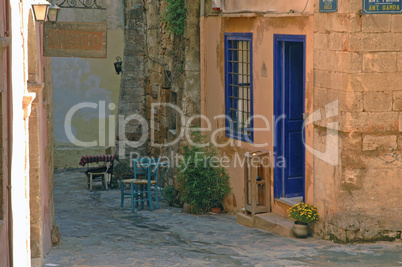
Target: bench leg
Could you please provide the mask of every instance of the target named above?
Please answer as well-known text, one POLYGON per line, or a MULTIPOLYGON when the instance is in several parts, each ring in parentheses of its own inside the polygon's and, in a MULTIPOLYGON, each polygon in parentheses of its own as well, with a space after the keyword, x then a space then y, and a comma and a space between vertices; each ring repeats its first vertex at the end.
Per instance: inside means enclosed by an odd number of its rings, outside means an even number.
POLYGON ((92 193, 92 187, 93 175, 94 174, 90 173, 90 176, 89 181, 90 179, 89 184, 89 188, 92 193))
POLYGON ((107 173, 106 172, 107 180, 107 184, 109 189, 111 189, 111 174, 107 173))
POLYGON ((108 174, 106 173, 103 175, 103 179, 105 184, 105 190, 109 191, 107 190, 109 190, 108 185, 108 174))

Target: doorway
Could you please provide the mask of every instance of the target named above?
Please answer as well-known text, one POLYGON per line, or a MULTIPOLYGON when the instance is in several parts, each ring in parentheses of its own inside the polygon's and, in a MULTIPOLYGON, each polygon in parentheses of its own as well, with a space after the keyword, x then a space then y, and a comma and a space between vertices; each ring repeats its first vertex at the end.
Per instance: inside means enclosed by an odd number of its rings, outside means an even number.
POLYGON ((274 35, 274 114, 275 118, 274 143, 275 166, 274 171, 274 198, 297 198, 304 197, 305 187, 305 148, 303 144, 303 119, 305 96, 305 36, 301 35, 274 35))

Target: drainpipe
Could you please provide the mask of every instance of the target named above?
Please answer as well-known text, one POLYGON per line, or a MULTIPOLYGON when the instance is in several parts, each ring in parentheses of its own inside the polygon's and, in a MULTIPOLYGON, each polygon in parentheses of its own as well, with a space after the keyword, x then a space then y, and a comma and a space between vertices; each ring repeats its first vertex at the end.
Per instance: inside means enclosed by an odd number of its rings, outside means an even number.
POLYGON ((205 67, 204 64, 205 57, 204 59, 204 54, 205 24, 205 1, 207 0, 200 0, 200 90, 201 88, 200 97, 200 110, 201 114, 205 114, 205 100, 206 98, 205 93, 204 70, 205 67))
POLYGON ((200 3, 200 18, 203 18, 205 15, 205 3, 206 5, 205 1, 207 0, 201 0, 200 3))

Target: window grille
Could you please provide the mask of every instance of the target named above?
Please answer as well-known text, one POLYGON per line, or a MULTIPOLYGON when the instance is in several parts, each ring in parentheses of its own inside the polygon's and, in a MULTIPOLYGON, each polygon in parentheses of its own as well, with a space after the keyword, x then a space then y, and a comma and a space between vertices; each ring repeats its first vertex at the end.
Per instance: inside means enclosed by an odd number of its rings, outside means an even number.
POLYGON ((253 113, 252 86, 252 33, 225 33, 225 72, 226 76, 225 83, 226 90, 225 94, 226 104, 226 135, 230 137, 253 143, 253 123, 252 119, 253 113))

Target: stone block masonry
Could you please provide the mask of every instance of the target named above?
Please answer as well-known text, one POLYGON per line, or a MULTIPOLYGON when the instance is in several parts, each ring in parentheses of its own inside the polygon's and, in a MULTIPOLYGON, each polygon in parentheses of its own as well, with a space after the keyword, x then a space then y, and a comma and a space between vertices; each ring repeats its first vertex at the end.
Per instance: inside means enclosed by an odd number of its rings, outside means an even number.
MULTIPOLYGON (((125 36, 125 42, 119 106, 119 115, 126 117, 136 113, 145 118, 149 128, 145 129, 136 121, 132 121, 127 124, 125 134, 117 137, 116 148, 116 154, 123 156, 128 160, 130 152, 136 152, 143 156, 149 155, 156 156, 173 156, 180 153, 184 144, 183 140, 179 140, 172 145, 166 146, 163 145, 174 141, 184 126, 178 113, 165 104, 173 104, 183 111, 185 117, 187 118, 200 113, 200 77, 199 68, 200 64, 199 47, 199 1, 186 1, 186 9, 187 13, 184 36, 175 36, 170 34, 166 27, 166 23, 162 19, 167 2, 163 0, 149 1, 141 1, 127 1, 125 8, 126 19, 125 36), (123 147, 122 140, 135 141, 143 134, 147 135, 147 140, 143 146, 137 148, 123 147)), ((172 176, 167 183, 174 184, 172 176)))
MULTIPOLYGON (((339 2, 339 12, 326 14, 315 12, 314 17, 314 109, 322 108, 333 100, 339 100, 339 164, 335 167, 317 159, 314 166, 314 203, 319 208, 320 220, 315 230, 320 236, 342 242, 385 240, 400 239, 402 215, 402 207, 400 174, 402 173, 402 137, 401 130, 402 86, 401 82, 402 68, 400 51, 402 50, 401 15, 361 15, 362 1, 347 0, 339 2)), ((322 149, 322 141, 329 132, 324 121, 317 121, 315 125, 314 146, 322 149)))
MULTIPOLYGON (((125 8, 126 23, 124 39, 123 73, 122 73, 118 112, 119 116, 125 118, 132 115, 137 114, 145 118, 146 114, 145 105, 145 66, 146 62, 145 37, 144 30, 145 26, 144 15, 144 7, 141 1, 130 1, 125 8)), ((120 159, 129 159, 132 151, 144 155, 146 154, 146 143, 138 147, 131 147, 128 143, 139 141, 143 133, 146 129, 142 128, 141 123, 137 120, 131 120, 125 125, 120 125, 117 119, 116 153, 120 159)))
MULTIPOLYGON (((186 19, 184 35, 180 36, 171 35, 162 18, 167 5, 166 1, 158 0, 145 3, 146 15, 146 46, 147 52, 146 75, 146 108, 147 120, 152 127, 147 151, 154 156, 168 156, 173 162, 175 155, 181 155, 182 148, 185 144, 183 140, 178 140, 167 147, 165 144, 175 141, 184 126, 180 113, 165 104, 175 105, 183 114, 187 118, 200 113, 200 78, 199 68, 200 64, 199 47, 199 1, 186 1, 186 19), (158 103, 162 105, 154 105, 158 103)), ((174 172, 170 172, 171 176, 164 183, 169 184, 174 184, 174 172)))

